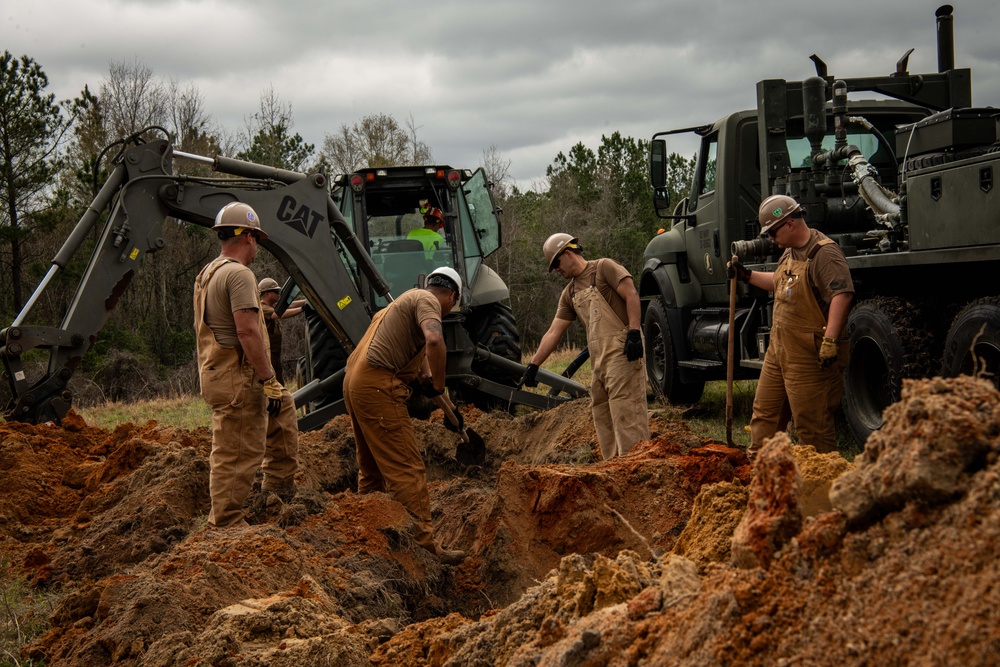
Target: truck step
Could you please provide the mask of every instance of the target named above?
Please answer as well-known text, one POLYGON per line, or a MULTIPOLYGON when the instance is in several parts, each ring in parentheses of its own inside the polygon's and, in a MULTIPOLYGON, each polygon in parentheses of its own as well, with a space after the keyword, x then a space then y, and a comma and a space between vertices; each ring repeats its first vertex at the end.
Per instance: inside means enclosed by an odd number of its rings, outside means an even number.
POLYGON ((722 367, 723 363, 719 361, 714 361, 699 359, 688 360, 678 361, 677 364, 680 367, 702 370, 708 370, 722 367))

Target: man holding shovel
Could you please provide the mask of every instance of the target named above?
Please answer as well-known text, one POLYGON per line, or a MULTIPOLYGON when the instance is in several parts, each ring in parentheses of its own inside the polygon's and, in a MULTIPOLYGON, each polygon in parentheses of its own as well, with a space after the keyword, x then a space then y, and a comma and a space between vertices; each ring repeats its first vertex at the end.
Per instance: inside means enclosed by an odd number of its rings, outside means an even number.
POLYGON ((343 388, 345 405, 352 422, 359 465, 358 493, 385 492, 405 507, 415 519, 415 541, 445 564, 456 565, 465 558, 464 552, 445 548, 434 538, 425 468, 407 408, 411 381, 420 380, 423 393, 444 403, 457 417, 458 425, 451 428, 462 431, 462 418, 445 392, 446 358, 447 351, 441 319, 461 300, 461 278, 452 268, 443 267, 428 273, 425 288, 408 290, 374 316, 366 334, 348 358, 343 388))
POLYGON ((843 370, 847 365, 849 350, 844 334, 848 313, 854 297, 854 287, 844 253, 836 243, 806 223, 804 210, 797 201, 786 195, 774 195, 761 202, 758 215, 762 236, 768 237, 784 250, 773 272, 751 271, 738 261, 729 263, 730 276, 775 294, 770 339, 757 387, 750 426, 752 442, 749 453, 754 455, 775 432, 786 430, 789 420, 793 420, 801 444, 813 445, 818 452, 836 452, 834 414, 843 394, 843 370))

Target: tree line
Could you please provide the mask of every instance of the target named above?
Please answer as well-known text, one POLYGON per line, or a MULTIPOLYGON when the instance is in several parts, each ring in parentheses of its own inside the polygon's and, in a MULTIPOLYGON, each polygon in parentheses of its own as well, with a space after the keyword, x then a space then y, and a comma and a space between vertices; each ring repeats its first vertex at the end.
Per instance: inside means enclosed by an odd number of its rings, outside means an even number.
MULTIPOLYGON (((118 152, 129 138, 148 139, 166 134, 177 150, 207 156, 220 154, 284 169, 348 173, 358 168, 430 163, 433 151, 418 135, 418 127, 412 116, 401 123, 389 114, 373 114, 326 134, 319 150, 294 131, 293 111, 270 86, 261 93, 259 106, 235 132, 217 125, 196 86, 160 78, 140 60, 111 62, 107 77, 72 100, 58 101, 47 91, 49 77, 30 56, 15 57, 5 50, 0 59, 0 325, 10 325, 50 267, 50 263, 111 172, 118 152)), ((540 249, 547 235, 561 230, 579 236, 588 257, 615 257, 637 276, 645 244, 665 222, 654 216, 648 172, 648 142, 614 132, 593 149, 580 143, 556 155, 540 185, 523 192, 511 181, 510 162, 494 144, 483 151, 481 162, 501 214, 504 245, 487 261, 508 282, 524 348, 535 346, 553 315, 562 281, 548 272, 540 249)), ((147 256, 70 386, 81 403, 151 397, 167 392, 186 393, 196 390, 195 346, 191 292, 197 271, 219 251, 211 231, 181 223, 164 225, 165 250, 147 256)), ((78 287, 101 225, 70 264, 56 274, 24 323, 57 325, 78 287)), ((252 267, 257 275, 283 280, 287 274, 273 257, 263 252, 252 267)), ((285 328, 286 363, 292 368, 304 333, 290 322, 285 328)), ((671 154, 672 183, 688 183, 694 160, 671 154)), ((208 176, 209 167, 185 164, 185 174, 208 176)), ((571 343, 584 344, 582 331, 571 329, 571 343)), ((41 368, 46 361, 39 353, 34 353, 41 368)))

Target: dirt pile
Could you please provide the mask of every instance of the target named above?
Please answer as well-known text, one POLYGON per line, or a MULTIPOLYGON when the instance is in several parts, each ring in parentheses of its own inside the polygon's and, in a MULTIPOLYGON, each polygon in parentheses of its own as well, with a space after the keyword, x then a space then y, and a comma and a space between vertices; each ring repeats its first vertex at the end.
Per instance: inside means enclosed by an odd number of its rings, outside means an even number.
POLYGON ((1000 398, 988 383, 966 379, 907 384, 903 402, 892 407, 880 441, 853 466, 776 437, 763 451, 755 475, 742 452, 702 440, 680 423, 654 417, 651 440, 618 460, 598 462, 586 400, 522 418, 470 410, 466 420, 490 445, 486 466, 463 469, 454 459, 456 437, 442 427, 440 413, 416 425, 428 465, 435 525, 444 542, 470 553, 460 568, 442 566, 413 544, 406 510, 382 494, 359 496, 351 489, 356 474, 350 425, 343 417, 301 438, 303 468, 294 499, 253 496, 251 527, 214 532, 206 527, 209 433, 131 424, 109 433, 69 419, 64 428, 0 424, 0 546, 14 573, 61 597, 48 630, 24 654, 52 665, 485 665, 720 664, 987 664, 1000 648, 1000 591, 995 553, 1000 552, 1000 398), (926 465, 926 455, 951 466, 926 465))

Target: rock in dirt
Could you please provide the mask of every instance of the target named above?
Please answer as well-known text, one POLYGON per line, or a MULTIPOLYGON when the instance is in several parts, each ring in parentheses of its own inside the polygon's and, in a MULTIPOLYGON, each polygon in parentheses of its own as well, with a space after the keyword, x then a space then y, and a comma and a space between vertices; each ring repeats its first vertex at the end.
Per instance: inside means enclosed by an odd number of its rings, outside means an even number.
POLYGON ((985 380, 964 376, 954 379, 904 380, 901 401, 885 409, 883 428, 871 435, 854 471, 839 478, 830 492, 832 503, 853 522, 865 521, 898 509, 911 501, 933 504, 950 499, 965 489, 969 473, 982 469, 990 452, 995 456, 1000 424, 1000 397, 993 385, 985 380))

